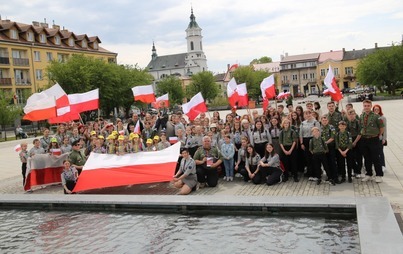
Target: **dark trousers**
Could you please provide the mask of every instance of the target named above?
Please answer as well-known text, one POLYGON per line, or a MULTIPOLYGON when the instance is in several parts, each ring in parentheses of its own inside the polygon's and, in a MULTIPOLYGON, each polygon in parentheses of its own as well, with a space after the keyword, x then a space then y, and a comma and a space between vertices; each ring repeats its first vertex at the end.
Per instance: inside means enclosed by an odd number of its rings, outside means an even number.
POLYGON ((161 130, 166 129, 168 119, 164 118, 158 118, 155 125, 155 129, 158 131, 161 125, 161 130))
POLYGON ((329 152, 327 153, 326 153, 328 168, 328 170, 325 170, 327 175, 329 179, 333 179, 334 181, 338 180, 338 176, 340 175, 345 177, 345 170, 344 172, 344 176, 342 172, 339 172, 337 164, 337 157, 338 151, 336 151, 335 146, 334 142, 333 144, 327 144, 329 152))
POLYGON ((238 166, 238 168, 237 172, 240 173, 243 177, 244 181, 248 181, 249 179, 245 166, 245 162, 241 161, 238 166), (245 173, 247 177, 246 179, 245 177, 245 173))
MULTIPOLYGON (((353 161, 353 165, 352 166, 355 174, 361 174, 361 172, 363 164, 363 158, 361 150, 361 140, 359 140, 356 145, 356 146, 352 148, 351 152, 352 152, 353 161)), ((353 137, 353 140, 357 139, 355 138, 357 137, 353 137)))
POLYGON ((381 149, 379 140, 378 136, 373 138, 362 138, 362 152, 364 159, 364 163, 366 171, 366 175, 371 176, 373 175, 372 169, 372 165, 374 165, 376 176, 383 176, 383 172, 380 158, 379 153, 380 155, 380 149, 381 149))
POLYGON ((384 145, 382 144, 382 140, 380 140, 380 151, 379 155, 380 153, 380 158, 381 166, 385 166, 385 162, 384 149, 384 145))
POLYGON ((312 155, 312 160, 313 172, 312 176, 317 178, 320 179, 321 179, 322 174, 322 170, 321 166, 323 166, 325 170, 327 175, 331 175, 331 172, 329 172, 329 168, 326 154, 324 153, 318 153, 312 155))
POLYGON ((303 142, 305 150, 304 151, 305 162, 307 167, 307 171, 306 176, 311 177, 313 176, 312 156, 312 154, 309 150, 309 146, 310 140, 313 138, 303 138, 303 142))
POLYGON ((25 185, 26 175, 27 163, 22 163, 21 169, 22 169, 23 182, 23 186, 25 185))
MULTIPOLYGON (((243 177, 243 180, 246 182, 250 180, 255 184, 259 184, 262 183, 262 178, 260 174, 262 173, 260 172, 253 177, 253 179, 250 179, 248 172, 245 167, 242 168, 238 168, 240 169, 240 173, 243 177)), ((249 169, 251 173, 254 173, 256 171, 257 167, 257 165, 249 165, 249 169)))
MULTIPOLYGON (((72 191, 74 188, 76 184, 76 183, 75 181, 71 181, 67 180, 66 182, 66 186, 68 190, 72 191)), ((64 190, 64 194, 67 194, 65 188, 64 190)))
POLYGON ((296 149, 297 159, 298 163, 297 164, 297 168, 298 172, 304 173, 304 168, 306 165, 305 155, 305 151, 303 150, 302 149, 300 144, 298 140, 298 143, 295 149, 296 149))
POLYGON ((211 168, 204 165, 197 165, 196 167, 197 179, 199 183, 207 183, 209 187, 213 187, 217 186, 218 182, 218 172, 217 168, 211 168))
MULTIPOLYGON (((280 157, 285 169, 285 173, 288 174, 290 173, 294 175, 294 177, 297 173, 297 153, 295 147, 290 155, 285 155, 283 151, 281 149, 280 157)), ((288 150, 292 147, 290 146, 284 146, 285 149, 288 150)))
POLYGON ((337 151, 337 162, 339 175, 344 179, 346 178, 346 160, 347 162, 347 172, 348 178, 350 178, 352 177, 353 165, 353 154, 351 150, 350 149, 347 153, 347 157, 343 157, 339 151, 337 151))
POLYGON ((261 158, 263 158, 265 154, 265 147, 267 143, 268 142, 265 142, 261 143, 255 143, 254 146, 256 153, 258 153, 259 154, 261 158))
POLYGON ((283 172, 280 168, 274 167, 260 167, 261 176, 263 179, 261 180, 265 181, 266 179, 266 184, 269 186, 273 185, 280 182, 283 172))

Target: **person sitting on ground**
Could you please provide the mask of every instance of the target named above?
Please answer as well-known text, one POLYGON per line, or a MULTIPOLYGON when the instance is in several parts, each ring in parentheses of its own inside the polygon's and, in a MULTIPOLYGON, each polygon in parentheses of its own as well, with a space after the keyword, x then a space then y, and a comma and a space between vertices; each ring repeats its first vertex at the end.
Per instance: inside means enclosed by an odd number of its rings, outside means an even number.
POLYGON ((262 180, 266 180, 267 185, 269 186, 273 185, 282 181, 282 176, 283 172, 281 168, 280 167, 280 160, 279 156, 274 149, 274 146, 270 143, 268 143, 265 148, 265 156, 259 161, 258 170, 262 171, 261 175, 263 179, 262 180))
POLYGON ((212 146, 211 145, 211 141, 210 137, 206 136, 203 139, 203 145, 198 148, 194 156, 194 159, 196 163, 197 178, 201 188, 205 187, 206 183, 207 183, 209 187, 215 187, 218 183, 218 168, 222 162, 222 157, 217 148, 212 146))
POLYGON ((261 158, 259 154, 255 151, 254 147, 250 144, 248 144, 246 150, 247 154, 246 155, 245 168, 240 170, 240 174, 242 175, 245 182, 247 182, 251 179, 254 184, 260 184, 262 180, 261 181, 262 178, 259 171, 257 170, 258 168, 258 164, 261 158))
POLYGON ((182 157, 181 163, 178 171, 173 178, 173 183, 176 188, 180 189, 179 195, 186 195, 190 193, 196 186, 198 182, 197 183, 196 165, 194 159, 191 158, 189 154, 189 150, 187 148, 183 148, 181 153, 182 157))
POLYGON ((74 193, 72 192, 76 184, 76 182, 78 178, 78 173, 77 169, 73 166, 72 166, 70 161, 68 160, 64 160, 63 162, 64 168, 62 173, 61 174, 61 180, 64 191, 64 194, 70 194, 74 193))

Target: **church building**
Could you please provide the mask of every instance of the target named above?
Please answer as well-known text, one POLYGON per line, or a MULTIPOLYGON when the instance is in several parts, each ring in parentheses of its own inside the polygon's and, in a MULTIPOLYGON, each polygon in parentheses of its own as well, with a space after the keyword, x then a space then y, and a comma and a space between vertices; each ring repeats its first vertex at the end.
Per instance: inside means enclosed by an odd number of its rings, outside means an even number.
POLYGON ((203 51, 201 28, 199 26, 193 13, 193 9, 191 9, 190 22, 186 30, 187 49, 187 53, 182 53, 170 55, 158 56, 155 45, 153 42, 151 60, 147 66, 149 72, 154 78, 156 82, 168 76, 173 75, 180 77, 189 77, 199 72, 208 71, 206 56, 203 51))

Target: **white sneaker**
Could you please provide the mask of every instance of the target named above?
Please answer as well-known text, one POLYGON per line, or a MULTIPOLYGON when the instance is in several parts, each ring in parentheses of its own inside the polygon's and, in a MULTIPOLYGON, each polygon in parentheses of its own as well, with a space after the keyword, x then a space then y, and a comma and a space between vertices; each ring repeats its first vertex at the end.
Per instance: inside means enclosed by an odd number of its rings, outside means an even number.
POLYGON ((382 167, 383 172, 387 172, 385 171, 387 170, 385 166, 382 166, 382 167))
POLYGON ((378 183, 382 183, 383 181, 382 177, 380 176, 376 176, 375 178, 375 182, 378 183))
POLYGON ((223 181, 226 181, 227 179, 227 177, 225 175, 223 178, 223 181))
POLYGON ((308 180, 310 181, 314 181, 314 178, 313 177, 309 177, 308 180))
POLYGON ((312 181, 318 181, 318 178, 316 177, 312 177, 312 181))
POLYGON ((240 173, 236 173, 235 176, 236 178, 240 178, 243 177, 240 173))
POLYGON ((360 181, 364 182, 371 181, 372 180, 372 176, 369 176, 367 175, 360 181))
POLYGON ((233 181, 233 177, 229 177, 229 181, 233 182, 231 181, 233 181))

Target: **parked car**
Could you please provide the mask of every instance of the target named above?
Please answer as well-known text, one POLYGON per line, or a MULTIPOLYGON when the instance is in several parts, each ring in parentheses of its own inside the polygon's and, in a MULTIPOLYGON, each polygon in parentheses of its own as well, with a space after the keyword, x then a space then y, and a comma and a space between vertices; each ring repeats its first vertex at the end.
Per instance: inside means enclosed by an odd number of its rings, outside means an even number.
POLYGON ((350 89, 350 92, 356 94, 364 92, 364 88, 354 88, 350 89))
POLYGON ((351 90, 353 89, 346 87, 348 88, 344 88, 340 91, 344 94, 352 93, 351 92, 351 90))

